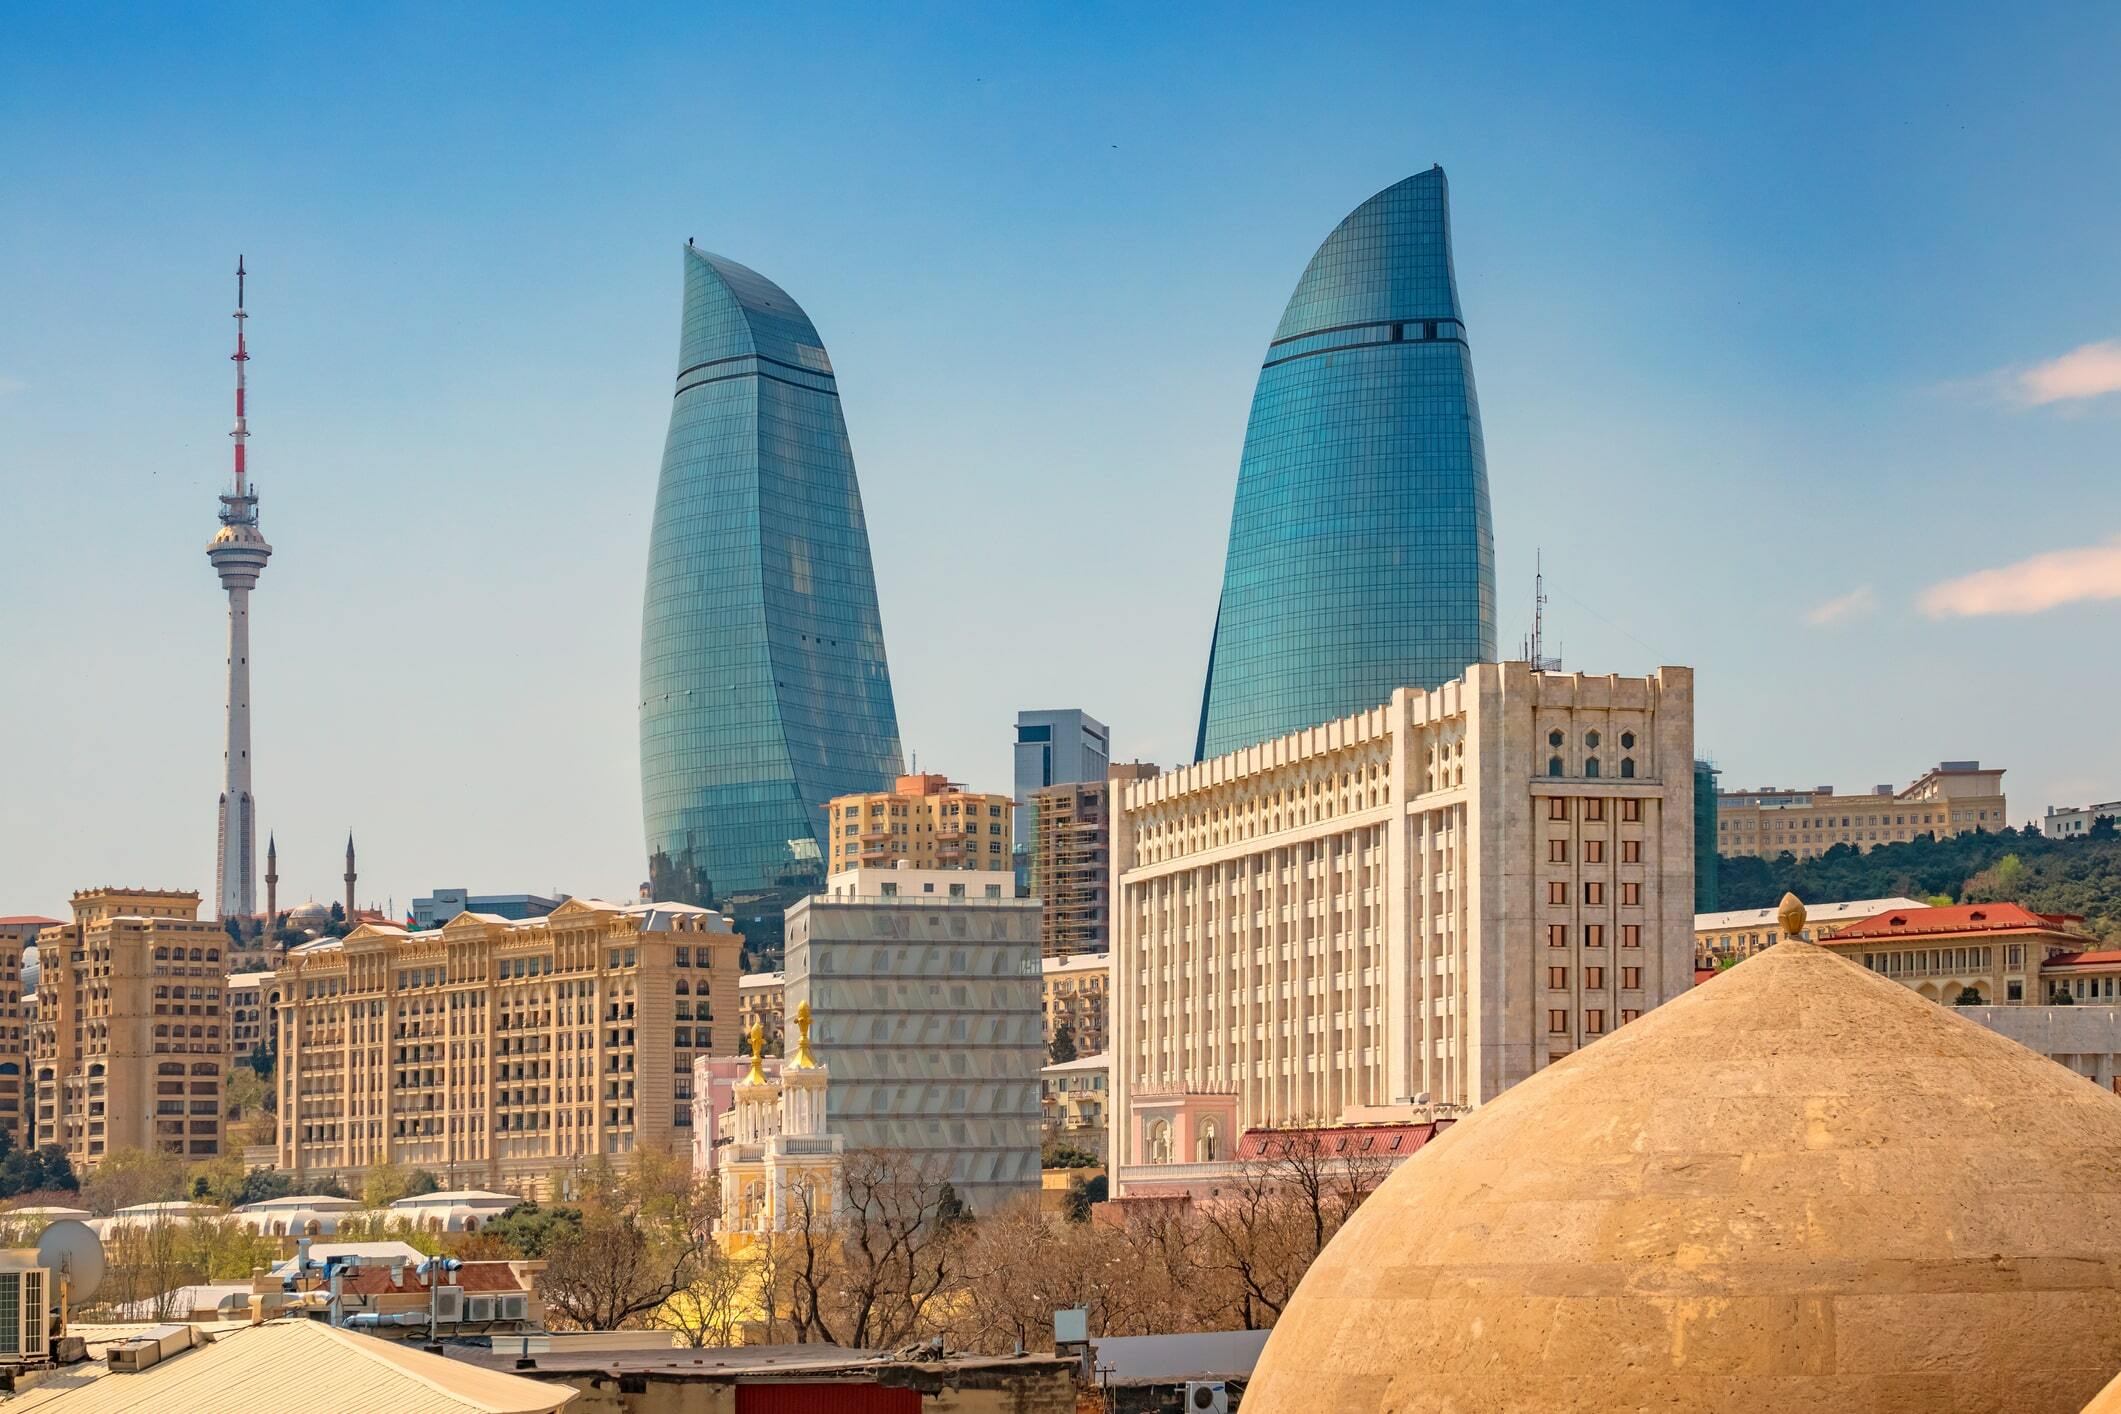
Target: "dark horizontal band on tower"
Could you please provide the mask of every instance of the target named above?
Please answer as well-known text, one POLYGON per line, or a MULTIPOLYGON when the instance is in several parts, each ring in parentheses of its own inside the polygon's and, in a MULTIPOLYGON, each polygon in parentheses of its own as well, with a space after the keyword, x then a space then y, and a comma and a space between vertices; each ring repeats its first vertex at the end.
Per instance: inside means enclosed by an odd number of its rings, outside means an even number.
POLYGON ((680 370, 676 377, 681 380, 690 374, 705 368, 746 360, 752 360, 820 378, 832 379, 836 376, 828 370, 821 371, 754 353, 745 353, 704 361, 680 370))
POLYGON ((680 396, 685 392, 710 384, 747 378, 760 378, 804 391, 816 392, 826 396, 837 398, 836 388, 829 386, 819 386, 798 382, 756 369, 748 369, 698 380, 678 387, 673 396, 680 396))
POLYGON ((1455 319, 1386 321, 1339 326, 1288 337, 1274 342, 1262 367, 1270 368, 1282 363, 1329 353, 1399 343, 1426 343, 1449 342, 1468 348, 1463 322, 1455 319))

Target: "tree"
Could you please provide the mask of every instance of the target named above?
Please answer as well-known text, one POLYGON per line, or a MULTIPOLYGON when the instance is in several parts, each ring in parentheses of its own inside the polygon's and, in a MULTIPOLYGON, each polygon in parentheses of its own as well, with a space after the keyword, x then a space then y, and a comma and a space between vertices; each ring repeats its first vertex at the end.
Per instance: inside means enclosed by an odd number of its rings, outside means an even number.
POLYGON ((166 1151, 121 1148, 108 1153, 81 1187, 82 1202, 98 1215, 107 1215, 119 1209, 146 1203, 179 1200, 190 1188, 184 1160, 166 1151))
POLYGON ((1042 1154, 1042 1167, 1073 1169, 1099 1166, 1101 1161, 1095 1154, 1076 1146, 1060 1141, 1045 1149, 1042 1154))
POLYGON ((812 1184, 797 1184, 791 1194, 792 1226, 786 1260, 789 1314, 798 1342, 817 1341, 856 1348, 891 1348, 907 1343, 925 1330, 931 1304, 945 1301, 955 1285, 957 1236, 969 1223, 960 1200, 937 1168, 892 1151, 865 1149, 846 1153, 837 1195, 812 1184))
POLYGON ((1063 1214, 1070 1223, 1082 1224, 1089 1223, 1094 1205, 1107 1201, 1109 1188, 1107 1176, 1101 1173, 1086 1181, 1079 1177, 1072 1179, 1062 1203, 1063 1214))
POLYGON ((1226 1274, 1235 1286, 1245 1327, 1253 1329, 1279 1315, 1307 1269, 1338 1230, 1389 1172, 1389 1160, 1364 1151, 1344 1152, 1342 1144, 1329 1148, 1320 1129, 1306 1126, 1266 1136, 1261 1156, 1243 1161, 1236 1177, 1214 1203, 1203 1205, 1201 1219, 1206 1231, 1205 1262, 1226 1274))
POLYGON ((1985 1001, 1978 989, 1972 986, 1963 986, 1955 998, 1955 1005, 1961 1007, 1968 1007, 1985 1005, 1985 1001))
POLYGON ((1049 1047, 1049 1063, 1057 1064, 1078 1059, 1077 1048, 1072 1027, 1064 1021, 1055 1028, 1049 1047))
POLYGON ((516 1205, 485 1225, 484 1234, 499 1239, 525 1259, 540 1259, 547 1255, 554 1241, 567 1229, 578 1229, 583 1222, 580 1209, 561 1207, 546 1208, 533 1201, 516 1205))
POLYGON ((669 1300, 701 1279, 709 1260, 712 1222, 716 1211, 715 1190, 692 1173, 689 1153, 652 1147, 636 1151, 631 1168, 622 1176, 601 1159, 587 1174, 579 1222, 557 1226, 548 1238, 546 1270, 539 1284, 550 1311, 579 1328, 606 1330, 651 1323, 669 1300))
POLYGON ((379 1164, 370 1168, 364 1176, 360 1196, 365 1206, 371 1209, 382 1209, 404 1198, 420 1196, 440 1190, 440 1180, 431 1171, 417 1168, 410 1169, 390 1164, 379 1164))
POLYGON ((0 1160, 0 1199, 44 1192, 74 1192, 80 1188, 80 1184, 63 1149, 50 1145, 34 1150, 13 1149, 10 1142, 10 1149, 0 1160))
POLYGON ((192 1165, 190 1172, 189 1196, 192 1200, 210 1202, 223 1207, 232 1206, 247 1180, 247 1174, 242 1160, 232 1153, 192 1165))

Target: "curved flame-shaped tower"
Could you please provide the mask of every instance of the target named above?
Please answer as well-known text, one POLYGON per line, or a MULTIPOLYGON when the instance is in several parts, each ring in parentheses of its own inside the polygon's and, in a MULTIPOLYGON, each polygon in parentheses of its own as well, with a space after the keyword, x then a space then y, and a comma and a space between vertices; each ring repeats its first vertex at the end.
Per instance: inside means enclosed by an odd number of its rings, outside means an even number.
POLYGON ((1317 250, 1284 311, 1256 384, 1238 480, 1221 598, 1203 697, 1196 756, 1206 759, 1382 704, 1398 686, 1434 687, 1495 656, 1495 591, 1489 494, 1473 372, 1453 271, 1445 175, 1437 166, 1382 191, 1351 213, 1317 250))
POLYGON ((755 954, 777 955, 783 908, 821 883, 824 804, 835 795, 884 789, 903 765, 862 503, 832 368, 815 328, 799 306, 773 282, 741 265, 687 244, 679 367, 651 534, 641 653, 640 749, 650 885, 658 899, 711 905, 729 911, 755 954))

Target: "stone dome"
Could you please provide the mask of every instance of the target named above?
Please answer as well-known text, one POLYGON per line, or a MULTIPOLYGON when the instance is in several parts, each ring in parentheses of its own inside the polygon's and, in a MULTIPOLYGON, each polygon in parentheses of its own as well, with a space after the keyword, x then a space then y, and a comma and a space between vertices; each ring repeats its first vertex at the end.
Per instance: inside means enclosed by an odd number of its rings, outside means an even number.
POLYGON ((311 899, 288 910, 287 921, 289 926, 296 929, 311 929, 321 927, 330 921, 330 905, 311 899))
POLYGON ((1244 1396, 1245 1414, 1313 1414, 1322 1410, 1583 1413, 1590 1411, 1933 1410, 2076 1414, 2121 1368, 2121 1098, 1893 982, 1806 943, 1784 941, 1539 1073, 1454 1125, 1396 1171, 1319 1256, 1272 1333, 1244 1396))

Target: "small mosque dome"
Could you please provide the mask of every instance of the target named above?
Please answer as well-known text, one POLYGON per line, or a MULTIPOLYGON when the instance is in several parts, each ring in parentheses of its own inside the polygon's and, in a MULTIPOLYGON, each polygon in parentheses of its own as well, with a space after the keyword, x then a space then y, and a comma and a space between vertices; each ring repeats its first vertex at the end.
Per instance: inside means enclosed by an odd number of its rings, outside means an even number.
POLYGON ((289 926, 298 930, 321 928, 330 921, 330 906, 313 899, 289 909, 287 917, 289 926))
POLYGON ((1312 1266, 1274 1328, 1245 1393, 1245 1414, 1346 1410, 1529 1412, 1950 1409, 2077 1414, 2121 1368, 2121 1096, 1890 981, 1808 943, 1783 941, 1533 1076, 1457 1123, 1406 1163, 1358 1210, 1312 1266))

